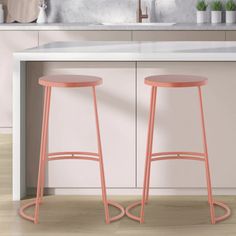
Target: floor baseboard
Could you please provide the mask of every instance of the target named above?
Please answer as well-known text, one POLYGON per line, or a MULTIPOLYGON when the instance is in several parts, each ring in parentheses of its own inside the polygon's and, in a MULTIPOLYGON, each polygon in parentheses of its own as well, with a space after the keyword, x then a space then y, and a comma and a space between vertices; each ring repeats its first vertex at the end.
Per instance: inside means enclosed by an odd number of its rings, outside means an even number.
MULTIPOLYGON (((178 195, 176 196, 186 195, 190 195, 188 196, 195 195, 199 196, 203 195, 207 195, 207 189, 205 188, 156 188, 154 189, 150 189, 150 195, 160 196, 167 195, 172 196, 178 195)), ((100 195, 101 193, 101 189, 97 188, 46 188, 45 191, 46 194, 53 195, 100 195)), ((141 195, 142 193, 142 189, 140 188, 107 188, 107 194, 120 196, 122 195, 126 196, 131 195, 141 195)), ((216 195, 220 195, 235 196, 236 194, 236 188, 213 188, 213 194, 216 195)), ((36 188, 27 188, 27 194, 32 195, 30 194, 35 194, 36 190, 36 188)))

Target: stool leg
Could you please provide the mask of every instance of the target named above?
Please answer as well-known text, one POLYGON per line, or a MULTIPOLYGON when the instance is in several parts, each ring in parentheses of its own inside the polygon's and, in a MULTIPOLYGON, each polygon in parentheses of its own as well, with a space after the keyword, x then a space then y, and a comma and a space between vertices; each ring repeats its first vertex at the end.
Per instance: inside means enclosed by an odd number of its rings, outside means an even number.
POLYGON ((155 112, 156 102, 157 87, 152 87, 151 97, 150 106, 149 122, 148 129, 147 145, 146 158, 145 168, 144 179, 143 193, 141 206, 140 217, 140 223, 143 223, 144 221, 144 211, 145 203, 148 199, 149 192, 150 176, 152 152, 153 139, 154 127, 155 112))
POLYGON ((98 113, 97 104, 95 87, 93 87, 93 92, 94 106, 96 123, 97 135, 98 150, 99 158, 100 172, 102 191, 102 196, 105 212, 105 219, 107 224, 111 223, 110 222, 109 210, 107 198, 106 189, 105 177, 104 170, 103 158, 101 142, 100 131, 99 124, 98 113))
MULTIPOLYGON (((46 139, 45 150, 42 160, 42 167, 41 184, 40 200, 40 204, 42 202, 43 198, 44 191, 45 177, 45 171, 46 165, 48 161, 48 149, 47 145, 48 135, 48 131, 47 129, 46 139)), ((50 108, 51 92, 49 92, 49 96, 47 100, 46 107, 48 107, 48 116, 49 114, 50 108)))
POLYGON ((42 169, 42 180, 41 187, 40 198, 40 202, 41 204, 43 199, 44 193, 45 177, 45 170, 47 162, 48 153, 46 150, 42 163, 43 168, 42 169))
POLYGON ((208 196, 208 200, 210 207, 211 223, 214 224, 215 224, 215 214, 213 198, 212 193, 211 181, 209 164, 208 155, 207 141, 206 137, 205 124, 204 118, 203 103, 202 98, 201 87, 198 87, 198 89, 200 104, 201 115, 202 131, 203 141, 205 156, 205 165, 207 182, 208 196))
POLYGON ((148 172, 147 183, 147 187, 145 197, 145 201, 147 204, 149 197, 149 189, 150 181, 151 165, 152 151, 153 141, 153 137, 155 121, 154 122, 155 117, 156 105, 157 87, 154 87, 153 98, 151 102, 152 102, 153 112, 151 122, 152 122, 151 125, 152 128, 150 133, 151 139, 150 143, 149 154, 147 154, 148 158, 148 169, 147 174, 148 172))
POLYGON ((40 155, 40 159, 38 176, 37 193, 36 197, 35 210, 34 223, 37 224, 38 222, 39 210, 39 206, 42 194, 43 188, 44 177, 44 173, 46 158, 46 147, 47 143, 48 127, 49 115, 50 105, 51 87, 47 87, 45 88, 44 103, 43 116, 42 127, 41 140, 40 155))

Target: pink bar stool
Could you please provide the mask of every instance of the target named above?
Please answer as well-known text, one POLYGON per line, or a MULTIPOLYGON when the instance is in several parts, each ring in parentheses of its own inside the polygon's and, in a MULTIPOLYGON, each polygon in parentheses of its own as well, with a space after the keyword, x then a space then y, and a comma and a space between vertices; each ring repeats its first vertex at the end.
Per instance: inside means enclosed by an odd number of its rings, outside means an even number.
POLYGON ((68 159, 76 160, 82 160, 95 161, 99 163, 100 170, 100 174, 102 190, 102 197, 104 206, 105 214, 105 218, 106 224, 117 220, 123 217, 125 213, 124 208, 120 204, 107 200, 106 188, 104 170, 102 149, 101 142, 99 125, 97 104, 95 87, 102 84, 102 79, 98 77, 91 76, 77 75, 54 75, 52 76, 44 76, 39 79, 39 84, 45 88, 42 130, 41 138, 40 157, 39 167, 36 199, 34 201, 27 204, 21 207, 19 213, 23 218, 33 222, 36 224, 38 223, 39 215, 39 206, 42 202, 43 195, 44 191, 44 182, 45 166, 48 161, 68 159), (94 106, 95 116, 97 136, 98 153, 86 152, 67 152, 47 153, 47 144, 48 128, 50 107, 51 87, 63 87, 67 88, 84 87, 92 87, 94 106), (109 212, 109 205, 112 205, 120 210, 120 214, 114 217, 110 217, 109 212), (30 216, 25 213, 26 209, 35 205, 34 216, 30 216))
POLYGON ((224 220, 230 216, 231 212, 228 206, 220 202, 213 201, 210 173, 208 158, 208 152, 206 136, 204 119, 203 104, 202 99, 201 86, 207 85, 207 78, 202 77, 198 76, 180 75, 162 75, 158 76, 152 76, 145 78, 145 84, 151 86, 151 96, 150 109, 148 131, 145 169, 143 190, 142 201, 136 202, 132 204, 126 208, 126 212, 127 216, 134 220, 144 223, 144 206, 148 203, 151 165, 152 161, 169 160, 188 160, 201 161, 205 163, 206 176, 208 193, 208 200, 210 207, 211 224, 215 224, 217 222, 224 220), (154 127, 155 115, 156 104, 157 88, 159 87, 184 88, 192 87, 196 87, 198 90, 200 106, 201 116, 202 130, 202 134, 204 151, 203 153, 195 152, 186 152, 182 151, 178 152, 170 152, 154 153, 152 152, 154 127), (221 207, 225 210, 225 215, 218 217, 215 216, 215 212, 214 205, 221 207), (139 205, 141 205, 140 216, 138 217, 129 212, 129 211, 139 205))

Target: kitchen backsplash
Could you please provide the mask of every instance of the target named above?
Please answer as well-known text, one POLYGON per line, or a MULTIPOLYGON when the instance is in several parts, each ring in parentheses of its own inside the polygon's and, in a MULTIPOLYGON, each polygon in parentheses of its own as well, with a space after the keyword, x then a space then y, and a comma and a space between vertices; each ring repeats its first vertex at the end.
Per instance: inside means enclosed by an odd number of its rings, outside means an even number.
MULTIPOLYGON (((66 22, 64 23, 79 22, 86 23, 90 22, 94 23, 95 22, 111 22, 115 23, 124 22, 135 22, 136 18, 136 5, 139 0, 45 0, 48 2, 48 6, 47 13, 49 22, 66 22)), ((154 22, 156 21, 161 22, 194 23, 196 22, 196 11, 195 7, 197 0, 142 0, 143 10, 144 12, 147 5, 149 16, 149 21, 154 22)), ((1 3, 7 4, 7 0, 0 0, 0 4, 1 3)), ((206 0, 207 2, 211 2, 213 0, 206 0)), ((227 0, 222 0, 223 3, 227 0)))
MULTIPOLYGON (((48 12, 48 18, 49 22, 111 22, 116 23, 123 22, 135 22, 136 16, 136 8, 137 0, 47 0, 49 5, 48 12)), ((151 21, 189 23, 196 22, 196 12, 195 7, 197 0, 142 0, 143 11, 147 5, 150 17, 149 20, 151 21)))

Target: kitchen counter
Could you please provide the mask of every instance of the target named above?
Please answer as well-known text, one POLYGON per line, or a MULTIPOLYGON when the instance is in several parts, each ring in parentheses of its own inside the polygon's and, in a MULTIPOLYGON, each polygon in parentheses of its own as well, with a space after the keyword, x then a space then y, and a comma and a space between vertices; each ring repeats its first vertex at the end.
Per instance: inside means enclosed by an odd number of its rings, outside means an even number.
MULTIPOLYGON (((143 84, 143 78, 151 74, 166 73, 184 73, 206 75, 214 86, 208 86, 209 105, 207 107, 210 126, 210 141, 214 159, 218 164, 213 173, 219 173, 223 172, 224 182, 214 186, 235 188, 235 169, 235 158, 231 155, 235 147, 235 117, 236 111, 232 103, 235 98, 235 82, 236 42, 111 42, 85 41, 83 42, 57 42, 14 53, 13 90, 13 200, 19 200, 26 195, 26 149, 32 147, 33 153, 27 161, 35 159, 33 163, 38 163, 38 155, 39 137, 34 135, 41 133, 36 129, 35 120, 39 119, 41 108, 38 90, 42 88, 37 85, 38 77, 46 73, 64 73, 69 73, 77 68, 77 73, 94 74, 104 78, 104 84, 99 95, 102 100, 101 104, 103 108, 101 112, 103 127, 109 127, 108 122, 112 121, 111 126, 103 133, 104 137, 114 137, 111 139, 104 138, 104 153, 109 179, 113 179, 110 191, 115 194, 132 194, 132 191, 139 191, 143 171, 136 168, 143 165, 145 154, 146 121, 148 113, 149 91, 143 84), (37 62, 42 66, 42 62, 46 64, 52 63, 52 70, 43 71, 41 66, 38 73, 35 68, 37 62), (29 112, 31 115, 30 122, 26 122, 29 112), (119 168, 122 169, 124 178, 121 178, 119 168), (29 75, 30 65, 33 66, 31 75, 29 75), (222 152, 229 160, 222 159, 222 152), (215 135, 215 129, 222 135, 215 135), (227 81, 222 87, 222 79, 227 81), (114 119, 122 123, 117 122, 114 128, 114 119), (121 130, 125 130, 126 134, 124 137, 121 130), (55 62, 59 63, 56 71, 55 62), (32 111, 26 104, 31 105, 32 111), (27 91, 31 91, 28 97, 27 91), (120 130, 115 133, 114 129, 120 130), (228 126, 224 127, 227 121, 228 126), (30 83, 25 82, 30 79, 30 83), (224 137, 228 140, 224 142, 224 137), (226 104, 230 104, 227 108, 226 104)), ((93 193, 98 194, 93 187, 94 183, 86 182, 79 191, 88 194, 84 189, 93 193)), ((30 180, 37 170, 31 167, 30 172, 30 180)), ((75 173, 84 174, 84 169, 77 169, 75 173)), ((60 101, 68 101, 61 97, 58 102, 61 110, 62 105, 60 101)), ((92 140, 88 138, 85 143, 89 146, 92 140)), ((53 175, 61 173, 60 170, 55 170, 53 175)), ((176 171, 172 170, 172 175, 177 177, 176 171)), ((192 138, 190 147, 195 147, 192 138)), ((79 99, 86 102, 86 96, 79 99)), ((193 100, 188 100, 188 104, 192 104, 193 100)), ((202 187, 201 182, 195 188, 202 187)), ((193 113, 190 106, 188 113, 193 113)), ((77 181, 72 187, 77 188, 77 181)), ((180 139, 178 131, 176 139, 180 139)), ((72 179, 80 179, 75 175, 72 179)), ((54 183, 52 187, 61 185, 54 183)), ((172 113, 165 115, 172 117, 172 113)), ((68 187, 63 185, 66 189, 68 194, 68 187)), ((159 168, 157 172, 163 173, 159 168)), ((195 174, 192 178, 196 181, 195 174)), ((185 176, 181 182, 186 180, 185 176)), ((182 135, 186 138, 189 135, 182 135)), ((60 129, 60 124, 56 130, 60 129)), ((98 186, 96 191, 100 191, 98 186)), ((88 103, 83 105, 87 107, 88 103)), ((76 120, 78 124, 82 123, 76 120)), ((184 185, 188 186, 188 182, 184 185)))
POLYGON ((136 61, 208 61, 227 61, 236 60, 236 42, 226 41, 228 42, 191 42, 187 41, 177 42, 132 42, 128 41, 120 42, 102 41, 104 42, 92 41, 83 41, 79 42, 57 42, 51 43, 34 48, 15 53, 14 54, 16 61, 41 61, 54 60, 59 61, 63 60, 68 61, 136 61))
POLYGON ((178 23, 171 26, 150 25, 144 24, 111 24, 105 25, 97 23, 60 23, 38 24, 34 23, 26 24, 14 23, 8 24, 0 24, 0 31, 7 30, 21 30, 25 31, 29 30, 29 31, 33 30, 40 31, 54 30, 83 31, 100 31, 98 30, 107 31, 134 31, 138 30, 161 31, 227 31, 236 30, 236 24, 218 24, 214 25, 210 24, 201 24, 201 25, 194 23, 190 23, 186 24, 182 23, 178 23))

